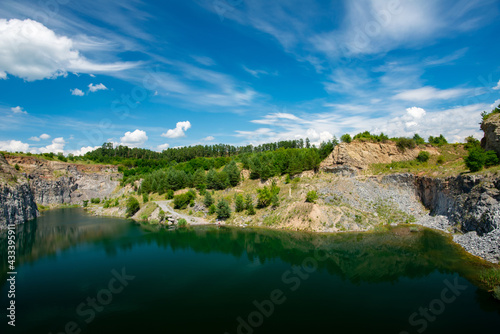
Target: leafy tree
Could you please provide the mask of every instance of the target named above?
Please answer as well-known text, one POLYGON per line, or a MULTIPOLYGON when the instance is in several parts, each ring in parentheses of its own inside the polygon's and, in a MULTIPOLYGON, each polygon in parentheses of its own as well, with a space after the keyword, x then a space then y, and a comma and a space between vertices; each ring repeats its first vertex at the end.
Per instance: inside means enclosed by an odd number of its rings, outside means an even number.
POLYGON ((188 192, 174 196, 174 208, 177 209, 185 209, 191 202, 191 201, 195 199, 196 195, 196 193, 192 190, 188 191, 188 192))
POLYGON ((416 143, 414 139, 402 137, 396 139, 396 145, 403 153, 408 147, 408 149, 412 149, 416 147, 416 143))
POLYGON ((235 210, 236 212, 240 212, 244 210, 245 208, 245 202, 243 197, 241 194, 237 194, 236 196, 235 194, 235 210))
POLYGON ((241 172, 237 166, 235 161, 233 159, 231 162, 224 167, 223 172, 227 173, 229 184, 234 187, 238 185, 240 181, 240 174, 241 172))
POLYGON ((216 207, 213 203, 212 205, 210 205, 208 213, 210 214, 210 215, 215 213, 217 208, 216 207))
POLYGON ((415 132, 413 139, 417 145, 421 145, 425 144, 425 140, 419 135, 416 133, 415 132))
POLYGON ((318 195, 317 195, 316 191, 312 190, 308 192, 306 196, 306 202, 313 203, 318 199, 318 195))
POLYGON ((225 199, 221 199, 217 204, 217 209, 216 211, 218 220, 219 219, 225 219, 229 218, 231 214, 231 210, 229 205, 228 203, 225 199))
POLYGON ((343 135, 342 135, 340 139, 342 141, 340 142, 346 143, 350 143, 352 142, 352 138, 351 138, 350 134, 345 134, 343 135))
POLYGON ((213 203, 214 205, 214 201, 210 193, 210 192, 207 191, 205 194, 204 199, 204 204, 207 208, 211 206, 213 203))
POLYGON ((480 141, 473 137, 473 136, 469 136, 465 138, 466 144, 465 142, 464 148, 468 150, 475 149, 479 149, 481 148, 480 141))
POLYGON ((257 207, 262 208, 267 207, 271 204, 273 196, 278 195, 280 190, 280 189, 276 184, 274 180, 270 188, 266 186, 260 189, 257 189, 258 196, 257 203, 257 207))
POLYGON ((428 161, 430 157, 430 153, 426 151, 420 151, 416 159, 420 162, 426 162, 428 161))
POLYGON ((485 157, 486 155, 485 162, 485 166, 488 167, 496 165, 500 164, 499 163, 499 159, 497 155, 494 151, 493 151, 490 150, 485 152, 485 157))
POLYGON ((482 169, 484 166, 486 162, 486 155, 479 149, 470 149, 469 154, 464 160, 467 167, 472 172, 476 172, 482 169))
POLYGON ((305 148, 307 148, 307 149, 311 147, 309 138, 306 138, 305 144, 305 148))
POLYGON ((182 227, 187 227, 188 223, 187 222, 184 218, 180 218, 182 219, 179 219, 177 223, 178 227, 184 228, 182 227))
POLYGON ((249 194, 247 194, 245 198, 245 209, 247 209, 247 211, 250 205, 253 206, 253 199, 251 195, 249 194))
POLYGON ((204 169, 200 168, 198 169, 197 169, 193 176, 193 187, 198 188, 198 190, 201 185, 205 185, 206 183, 206 178, 204 169))
POLYGON ((441 133, 439 137, 435 137, 431 136, 429 137, 428 142, 433 145, 441 146, 442 145, 447 144, 447 141, 445 137, 444 137, 441 133))
POLYGON ((274 194, 271 199, 271 205, 273 208, 277 208, 279 205, 279 199, 277 195, 278 194, 274 194))
POLYGON ((136 198, 132 196, 130 196, 127 201, 126 206, 126 213, 127 217, 131 217, 132 216, 138 211, 139 211, 140 207, 139 201, 136 198))
POLYGON ((170 190, 167 190, 166 195, 166 199, 169 200, 174 198, 174 191, 172 189, 168 189, 170 190))
POLYGON ((148 202, 149 198, 148 199, 148 195, 147 193, 143 193, 142 198, 143 196, 143 203, 144 203, 148 202))
POLYGON ((255 215, 256 213, 253 203, 250 202, 247 206, 247 214, 250 215, 255 215))

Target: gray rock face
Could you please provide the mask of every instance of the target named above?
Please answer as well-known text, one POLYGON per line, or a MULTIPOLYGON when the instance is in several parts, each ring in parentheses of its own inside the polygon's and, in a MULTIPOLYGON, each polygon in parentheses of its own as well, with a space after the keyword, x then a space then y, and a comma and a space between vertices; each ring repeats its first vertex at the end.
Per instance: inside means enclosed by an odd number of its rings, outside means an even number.
POLYGON ((500 114, 492 114, 485 122, 481 123, 481 128, 484 132, 484 136, 481 142, 481 144, 485 150, 492 150, 496 152, 500 157, 500 114))
POLYGON ((9 165, 2 154, 0 154, 0 228, 4 228, 9 224, 20 224, 37 217, 38 213, 37 206, 35 202, 33 194, 25 177, 19 173, 9 165))

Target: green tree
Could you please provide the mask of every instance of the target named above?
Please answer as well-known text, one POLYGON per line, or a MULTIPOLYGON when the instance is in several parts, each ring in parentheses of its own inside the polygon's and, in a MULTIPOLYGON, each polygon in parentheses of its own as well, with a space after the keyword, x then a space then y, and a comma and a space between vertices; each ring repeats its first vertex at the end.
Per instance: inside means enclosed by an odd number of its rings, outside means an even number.
POLYGON ((421 145, 425 144, 425 140, 419 135, 416 133, 415 132, 413 139, 417 145, 421 145))
POLYGON ((352 138, 350 134, 346 134, 342 135, 340 139, 342 141, 340 142, 346 143, 350 143, 352 142, 352 138))
POLYGON ((174 198, 174 191, 172 189, 168 189, 166 193, 166 199, 169 200, 174 198))
POLYGON ((126 206, 126 213, 127 217, 131 217, 132 216, 138 211, 139 211, 140 207, 139 201, 134 197, 130 196, 127 201, 126 206))
POLYGON ((225 199, 221 199, 217 204, 217 209, 216 211, 218 220, 219 219, 225 219, 229 218, 231 214, 231 210, 229 205, 227 201, 225 199))
POLYGON ((252 202, 248 203, 246 210, 247 208, 247 214, 250 215, 255 215, 256 213, 254 206, 252 202))
POLYGON ((214 201, 210 193, 210 192, 207 191, 205 194, 204 199, 204 204, 207 208, 211 206, 213 203, 214 205, 214 201))
POLYGON ((240 175, 241 171, 240 170, 237 166, 236 162, 233 159, 231 162, 224 167, 223 171, 227 173, 229 184, 234 187, 238 185, 240 181, 240 175))
POLYGON ((235 194, 235 210, 236 212, 240 212, 244 210, 245 208, 245 201, 242 195, 241 194, 237 194, 236 196, 235 194))
POLYGON ((420 162, 426 162, 428 161, 430 157, 430 153, 426 151, 420 151, 416 159, 420 162))
POLYGON ((486 156, 484 152, 483 152, 479 149, 470 149, 469 154, 464 160, 467 167, 472 172, 476 172, 480 170, 485 166, 486 160, 486 156))
POLYGON ((210 205, 208 213, 209 214, 211 215, 215 213, 217 208, 216 208, 215 204, 211 204, 213 205, 210 205))
POLYGON ((306 202, 313 203, 318 199, 318 195, 317 195, 316 191, 312 190, 308 192, 306 196, 306 202))
POLYGON ((144 203, 148 202, 149 198, 148 199, 148 195, 147 193, 143 193, 142 197, 143 199, 143 203, 144 203))
POLYGON ((205 171, 201 168, 197 169, 193 176, 193 181, 192 183, 193 187, 198 188, 198 190, 201 185, 205 185, 206 181, 205 171))

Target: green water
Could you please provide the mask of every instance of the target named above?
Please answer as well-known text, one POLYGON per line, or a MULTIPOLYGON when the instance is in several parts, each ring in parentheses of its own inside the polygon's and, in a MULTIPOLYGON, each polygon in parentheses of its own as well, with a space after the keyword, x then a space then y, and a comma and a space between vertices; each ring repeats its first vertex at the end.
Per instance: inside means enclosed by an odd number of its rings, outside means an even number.
MULTIPOLYGON (((258 230, 209 227, 173 230, 141 226, 126 220, 86 216, 80 209, 63 209, 47 212, 37 220, 17 228, 16 327, 7 326, 7 317, 1 316, 0 333, 284 333, 498 333, 500 328, 500 305, 488 293, 474 285, 477 274, 485 265, 462 253, 460 248, 441 235, 432 231, 409 232, 408 228, 398 228, 385 233, 325 235, 258 230)), ((7 297, 6 234, 4 230, 0 235, 0 253, 2 258, 0 304, 3 311, 10 301, 7 297)))

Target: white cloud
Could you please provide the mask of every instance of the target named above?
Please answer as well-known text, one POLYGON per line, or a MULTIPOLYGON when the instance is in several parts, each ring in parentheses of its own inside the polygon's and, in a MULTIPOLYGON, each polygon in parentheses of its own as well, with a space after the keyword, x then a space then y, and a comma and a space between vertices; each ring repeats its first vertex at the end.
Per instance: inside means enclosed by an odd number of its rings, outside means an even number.
POLYGON ((406 108, 407 113, 412 117, 416 119, 419 119, 425 116, 426 112, 424 109, 416 107, 406 108))
POLYGON ((35 136, 31 137, 30 136, 29 140, 39 142, 40 140, 40 138, 35 136))
POLYGON ((42 134, 41 136, 40 134, 40 139, 46 140, 50 138, 51 138, 51 136, 47 134, 42 134))
POLYGON ((27 114, 27 113, 22 107, 18 106, 16 107, 12 107, 11 110, 14 114, 27 114))
POLYGON ((91 83, 91 84, 88 85, 90 93, 91 92, 95 92, 101 90, 108 90, 108 88, 104 85, 102 83, 95 85, 91 83))
POLYGON ((495 90, 500 90, 500 79, 495 87, 492 88, 495 90))
POLYGON ((6 151, 15 152, 17 151, 24 152, 28 151, 29 147, 29 144, 21 142, 21 141, 14 140, 10 140, 8 141, 0 141, 0 151, 6 151))
POLYGON ((132 132, 128 131, 124 134, 124 136, 120 138, 121 142, 121 144, 127 146, 132 147, 136 147, 141 145, 145 143, 148 139, 146 132, 138 129, 136 129, 136 130, 132 132))
POLYGON ((267 75, 270 74, 266 71, 262 70, 254 70, 247 68, 249 67, 243 66, 242 66, 245 71, 249 73, 253 76, 257 78, 259 78, 260 75, 267 75))
POLYGON ((207 66, 211 66, 215 65, 215 61, 212 58, 204 56, 191 56, 195 61, 203 65, 207 66))
POLYGON ((82 156, 89 152, 93 151, 101 147, 102 146, 97 146, 91 147, 93 146, 89 146, 85 147, 82 147, 78 150, 69 151, 68 153, 70 153, 74 155, 75 156, 82 156))
POLYGON ((157 149, 161 151, 168 149, 166 148, 169 148, 170 145, 167 143, 159 145, 158 144, 157 149))
POLYGON ((191 129, 191 124, 188 120, 183 122, 178 122, 175 129, 170 129, 165 133, 161 134, 162 137, 173 138, 178 138, 186 136, 184 131, 187 131, 190 127, 191 129))
POLYGON ((205 142, 208 141, 212 141, 216 139, 212 136, 208 136, 204 138, 201 140, 205 142))
POLYGON ((81 90, 77 88, 73 89, 70 89, 72 95, 79 96, 84 96, 84 92, 81 90))
POLYGON ((2 53, 0 60, 0 78, 7 79, 7 73, 29 81, 39 80, 61 76, 66 76, 68 72, 83 73, 109 73, 129 69, 137 65, 136 63, 123 63, 97 64, 88 60, 76 50, 73 40, 65 36, 59 36, 39 22, 28 19, 24 20, 13 19, 9 20, 0 19, 0 49, 2 53))
POLYGON ((63 137, 59 137, 53 139, 51 144, 46 146, 46 147, 39 148, 35 150, 38 153, 51 153, 49 152, 58 153, 64 153, 64 147, 66 143, 63 137))
POLYGON ((417 101, 440 100, 447 100, 464 96, 472 90, 468 89, 448 89, 440 90, 430 86, 426 86, 417 89, 407 90, 396 94, 393 98, 398 100, 411 101, 417 101))

